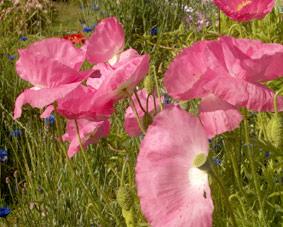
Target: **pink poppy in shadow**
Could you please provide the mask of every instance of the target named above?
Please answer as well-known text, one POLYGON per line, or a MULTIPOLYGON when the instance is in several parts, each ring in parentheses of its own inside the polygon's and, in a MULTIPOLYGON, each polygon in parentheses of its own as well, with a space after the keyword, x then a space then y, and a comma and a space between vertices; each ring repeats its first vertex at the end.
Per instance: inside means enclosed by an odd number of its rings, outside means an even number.
MULTIPOLYGON (((91 121, 84 119, 78 119, 77 122, 80 139, 83 147, 85 150, 88 145, 97 143, 100 138, 105 137, 109 134, 110 129, 110 125, 109 121, 103 121, 97 122, 91 121)), ((67 123, 66 129, 66 133, 62 136, 62 140, 70 142, 70 144, 68 150, 68 157, 71 158, 78 152, 80 151, 80 143, 77 131, 76 126, 75 120, 68 120, 67 123)))
POLYGON ((149 128, 141 144, 136 167, 136 180, 138 195, 140 199, 142 211, 151 226, 156 227, 196 227, 205 227, 212 226, 212 221, 213 203, 211 197, 207 173, 199 168, 206 160, 208 153, 208 138, 198 118, 192 116, 187 112, 177 107, 169 107, 158 114, 149 128))
POLYGON ((214 3, 229 17, 234 20, 239 21, 248 21, 256 19, 261 19, 271 12, 275 4, 275 0, 214 0, 214 3))

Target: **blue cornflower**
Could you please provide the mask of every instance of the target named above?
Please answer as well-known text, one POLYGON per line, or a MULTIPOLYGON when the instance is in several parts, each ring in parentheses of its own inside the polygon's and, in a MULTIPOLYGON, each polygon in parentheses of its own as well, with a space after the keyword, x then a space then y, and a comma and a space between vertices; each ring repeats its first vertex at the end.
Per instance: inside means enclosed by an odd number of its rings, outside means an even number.
POLYGON ((92 32, 92 28, 88 26, 84 26, 83 28, 83 32, 90 33, 88 32, 92 32))
POLYGON ((54 115, 52 113, 50 116, 44 119, 44 123, 47 125, 50 125, 51 126, 55 124, 56 119, 54 115))
POLYGON ((7 161, 8 157, 8 152, 4 149, 0 148, 0 163, 3 162, 7 161))
POLYGON ((7 214, 8 216, 11 211, 9 208, 4 207, 2 208, 0 208, 0 218, 6 218, 7 214))
POLYGON ((164 97, 163 102, 163 104, 167 105, 171 103, 171 100, 169 95, 168 94, 164 94, 163 99, 164 97))
POLYGON ((267 158, 267 160, 270 156, 270 152, 266 151, 268 152, 265 152, 265 158, 267 158))
POLYGON ((212 159, 215 165, 219 166, 220 164, 221 166, 221 161, 222 163, 221 159, 217 158, 218 157, 213 157, 212 159))
POLYGON ((22 41, 27 41, 29 39, 25 36, 20 36, 19 40, 22 41))
POLYGON ((22 135, 22 131, 20 129, 16 129, 12 131, 11 130, 10 135, 12 137, 20 137, 22 135))
POLYGON ((152 36, 156 36, 158 33, 158 28, 155 26, 151 28, 150 33, 152 36))

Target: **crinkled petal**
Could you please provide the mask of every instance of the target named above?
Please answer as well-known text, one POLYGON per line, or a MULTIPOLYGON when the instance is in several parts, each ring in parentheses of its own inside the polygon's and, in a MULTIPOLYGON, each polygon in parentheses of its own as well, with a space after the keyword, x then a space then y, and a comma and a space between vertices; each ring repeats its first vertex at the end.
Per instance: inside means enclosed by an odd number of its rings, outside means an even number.
POLYGON ((150 225, 154 227, 197 227, 205 227, 212 226, 212 219, 213 205, 210 193, 207 174, 203 171, 192 166, 192 162, 196 156, 201 153, 208 155, 208 140, 205 132, 198 118, 193 117, 188 113, 176 107, 172 107, 163 111, 156 116, 153 123, 149 128, 142 142, 136 165, 136 182, 142 210, 150 225))
POLYGON ((115 17, 111 17, 103 20, 97 25, 94 32, 90 38, 89 37, 89 42, 87 48, 86 57, 90 63, 101 63, 106 62, 112 58, 115 55, 122 51, 124 47, 125 41, 125 36, 124 31, 122 26, 115 17))
POLYGON ((199 109, 201 114, 199 116, 202 123, 209 138, 212 138, 217 135, 221 134, 225 132, 231 131, 240 126, 239 125, 242 120, 242 115, 235 107, 228 103, 219 99, 219 98, 213 95, 209 95, 209 96, 202 98, 199 109))
POLYGON ((15 103, 14 115, 14 119, 16 119, 20 117, 22 113, 22 106, 26 104, 30 104, 32 107, 41 108, 42 108, 48 105, 65 96, 77 87, 81 83, 77 82, 79 83, 73 83, 64 85, 54 88, 44 88, 37 90, 39 89, 30 88, 32 89, 27 89, 18 96, 15 103))
POLYGON ((73 46, 72 42, 69 42, 71 41, 60 38, 50 38, 39 41, 32 43, 28 48, 20 50, 20 54, 24 52, 28 54, 40 56, 43 56, 54 60, 77 71, 79 71, 80 68, 85 59, 85 56, 83 51, 73 46))
MULTIPOLYGON (((273 91, 269 89, 258 83, 251 83, 247 81, 235 78, 228 75, 220 75, 210 70, 208 70, 205 76, 207 83, 204 84, 204 89, 214 94, 221 99, 237 107, 245 107, 248 109, 256 111, 273 111, 274 109, 273 105, 274 93, 273 91)), ((279 103, 278 101, 279 109, 283 109, 283 101, 282 97, 279 97, 279 103)))
POLYGON ((112 114, 113 110, 113 105, 104 105, 102 110, 97 107, 95 102, 93 102, 96 92, 96 90, 90 87, 85 87, 87 86, 80 85, 62 99, 58 100, 57 112, 61 115, 69 119, 88 118, 86 119, 93 120, 102 120, 108 117, 112 114), (102 112, 106 115, 104 116, 99 114, 96 112, 102 112))
POLYGON ((50 88, 66 84, 80 81, 84 79, 84 75, 80 75, 77 71, 61 63, 54 59, 48 57, 25 51, 20 51, 20 57, 16 64, 16 68, 17 72, 21 78, 29 82, 35 86, 40 87, 46 87, 50 88))
POLYGON ((164 80, 164 84, 170 96, 174 98, 185 100, 204 96, 208 93, 202 89, 202 76, 206 71, 208 66, 207 64, 206 51, 209 41, 202 41, 194 44, 190 47, 183 50, 181 54, 178 55, 170 65, 168 69, 165 74, 164 80))

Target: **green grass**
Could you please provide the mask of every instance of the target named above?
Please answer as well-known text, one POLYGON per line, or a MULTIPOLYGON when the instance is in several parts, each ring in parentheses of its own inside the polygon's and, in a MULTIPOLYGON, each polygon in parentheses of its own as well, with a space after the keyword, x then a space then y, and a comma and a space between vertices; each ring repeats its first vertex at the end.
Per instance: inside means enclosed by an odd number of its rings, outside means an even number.
MULTIPOLYGON (((109 227, 125 225, 121 210, 116 200, 116 193, 119 187, 127 184, 130 189, 130 194, 134 199, 133 205, 137 226, 148 226, 141 213, 135 187, 134 168, 141 140, 129 138, 123 130, 123 113, 128 101, 120 102, 111 120, 111 135, 96 145, 90 146, 86 152, 80 152, 71 160, 66 157, 67 145, 58 141, 58 137, 64 133, 64 121, 57 116, 56 126, 47 127, 39 117, 39 111, 25 106, 22 118, 18 121, 12 120, 12 112, 15 98, 28 84, 17 77, 15 70, 15 60, 11 61, 6 56, 1 56, 0 63, 0 108, 1 112, 0 129, 0 147, 8 149, 9 161, 5 164, 0 164, 1 172, 1 195, 0 204, 7 204, 13 209, 7 220, 0 220, 0 225, 8 226, 12 223, 22 226, 97 226, 109 227), (12 138, 9 133, 15 129, 22 129, 22 137, 12 138)), ((181 5, 190 2, 194 8, 201 7, 197 1, 176 0, 178 7, 170 7, 162 0, 121 0, 118 6, 111 0, 101 2, 99 11, 90 11, 91 1, 84 1, 85 9, 80 9, 80 1, 72 1, 68 3, 55 3, 56 15, 53 24, 33 34, 26 34, 29 39, 25 42, 19 42, 17 33, 6 35, 0 40, 1 54, 16 54, 18 48, 23 48, 33 41, 52 36, 61 36, 67 33, 82 31, 80 20, 84 20, 89 25, 106 16, 116 15, 124 25, 126 31, 127 47, 132 47, 151 55, 151 74, 158 75, 158 83, 162 86, 162 78, 168 64, 182 48, 200 39, 216 39, 219 35, 215 17, 212 18, 213 24, 208 28, 198 32, 194 28, 188 29, 184 22, 181 5), (158 26, 158 36, 150 36, 150 29, 154 26, 158 26)), ((260 117, 265 119, 270 116, 248 113, 250 146, 246 146, 244 125, 233 132, 217 137, 211 144, 210 157, 217 157, 222 160, 221 165, 214 168, 228 195, 238 226, 247 227, 281 226, 283 214, 282 199, 283 192, 282 151, 274 148, 265 140, 259 140, 260 117), (265 157, 265 152, 270 152, 270 157, 265 157), (255 179, 253 173, 257 174, 255 179)), ((274 12, 262 21, 247 23, 243 25, 230 21, 221 14, 221 34, 260 39, 267 42, 283 42, 282 19, 274 12)), ((223 198, 223 193, 213 177, 211 183, 214 204, 214 227, 231 226, 231 216, 223 198)), ((281 88, 280 82, 275 88, 281 88)))

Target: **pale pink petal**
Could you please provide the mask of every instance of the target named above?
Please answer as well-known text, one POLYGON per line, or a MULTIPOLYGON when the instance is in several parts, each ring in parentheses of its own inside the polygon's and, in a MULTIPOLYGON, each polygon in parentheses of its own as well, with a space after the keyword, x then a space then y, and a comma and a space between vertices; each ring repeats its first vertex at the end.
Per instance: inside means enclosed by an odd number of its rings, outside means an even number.
POLYGON ((35 42, 25 49, 23 49, 19 52, 26 52, 32 55, 43 56, 54 60, 57 61, 63 65, 65 65, 76 70, 78 72, 80 68, 85 59, 85 56, 83 51, 78 48, 74 47, 71 41, 60 38, 49 38, 39 41, 35 42))
POLYGON ((206 97, 202 98, 199 109, 200 113, 199 116, 202 123, 209 138, 212 138, 217 135, 221 134, 225 132, 231 131, 240 126, 240 122, 242 121, 242 116, 240 112, 236 108, 230 104, 226 102, 221 100, 213 95, 209 95, 206 97))
POLYGON ((106 62, 111 59, 114 55, 118 54, 124 49, 125 37, 124 31, 122 26, 115 17, 111 17, 103 20, 97 25, 94 32, 90 38, 89 37, 89 42, 87 48, 86 57, 90 63, 99 63, 106 62))
POLYGON ((127 97, 127 93, 131 94, 137 85, 143 80, 147 73, 149 68, 149 55, 143 55, 132 59, 127 62, 106 75, 102 75, 103 81, 99 84, 99 88, 97 91, 93 100, 93 104, 95 104, 97 108, 103 109, 105 104, 113 103, 117 102, 121 98, 127 97))
POLYGON ((154 227, 205 227, 212 226, 212 219, 213 205, 210 193, 207 174, 203 171, 193 166, 192 163, 197 154, 202 153, 208 155, 208 140, 205 132, 198 118, 193 117, 188 113, 176 107, 172 107, 163 111, 156 116, 153 123, 149 128, 142 142, 136 165, 136 182, 142 210, 150 225, 154 227))
POLYGON ((170 96, 174 97, 173 98, 185 100, 203 96, 208 95, 206 91, 202 89, 202 76, 206 71, 208 66, 207 61, 207 56, 206 52, 209 41, 202 41, 194 44, 190 47, 183 50, 181 54, 179 54, 169 66, 169 67, 165 74, 164 80, 164 84, 170 96))
POLYGON ((267 14, 271 12, 274 6, 275 2, 275 0, 214 0, 214 3, 229 17, 234 20, 239 21, 247 21, 255 19, 261 19, 267 14))
MULTIPOLYGON (((228 75, 219 75, 213 71, 209 70, 205 76, 207 83, 204 84, 204 89, 214 94, 223 100, 237 107, 245 107, 248 109, 256 111, 273 111, 274 109, 273 105, 274 93, 273 91, 269 89, 258 83, 251 83, 247 81, 235 78, 228 75)), ((281 96, 278 103, 279 109, 283 109, 283 100, 281 96)))
MULTIPOLYGON (((83 119, 77 120, 80 138, 83 147, 85 150, 87 146, 91 144, 97 143, 99 139, 108 135, 110 130, 110 125, 109 121, 104 121, 98 122, 90 121, 83 119)), ((68 157, 70 158, 74 156, 79 150, 80 152, 80 144, 79 139, 74 120, 69 120, 67 123, 67 132, 62 136, 63 141, 70 141, 70 144, 68 150, 68 157)))
POLYGON ((60 87, 50 88, 46 88, 36 89, 30 88, 32 89, 27 89, 18 96, 15 103, 14 115, 14 119, 16 119, 20 117, 22 113, 22 106, 26 104, 30 104, 32 107, 41 108, 42 108, 52 103, 61 98, 62 98, 78 86, 79 86, 80 82, 76 83, 74 83, 58 86, 60 87))
POLYGON ((117 55, 116 62, 114 58, 112 64, 113 68, 117 68, 131 60, 133 58, 139 57, 139 56, 138 52, 134 49, 130 48, 131 49, 127 49, 127 50, 122 52, 121 54, 117 55))
POLYGON ((48 118, 54 110, 54 106, 52 105, 48 105, 50 106, 47 106, 43 113, 40 115, 40 118, 48 118))

